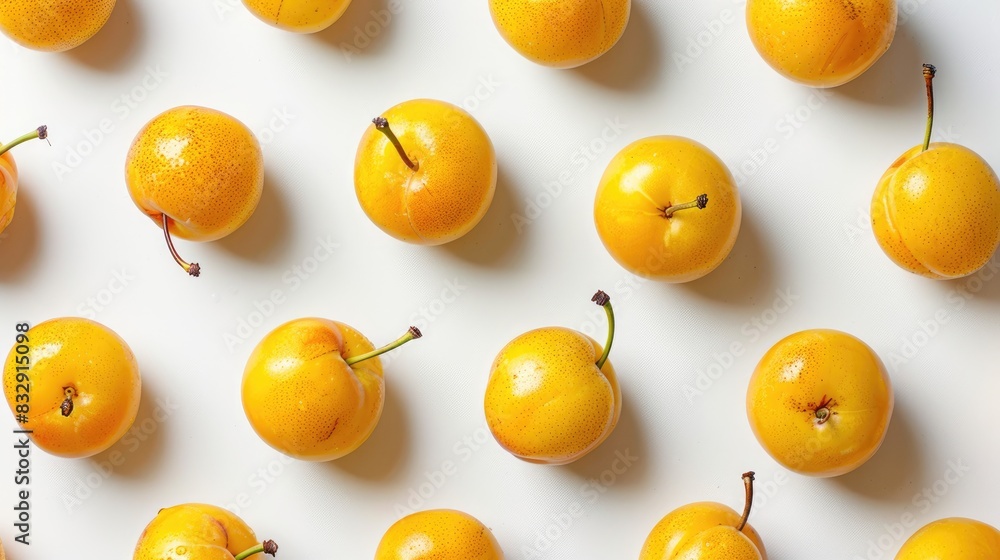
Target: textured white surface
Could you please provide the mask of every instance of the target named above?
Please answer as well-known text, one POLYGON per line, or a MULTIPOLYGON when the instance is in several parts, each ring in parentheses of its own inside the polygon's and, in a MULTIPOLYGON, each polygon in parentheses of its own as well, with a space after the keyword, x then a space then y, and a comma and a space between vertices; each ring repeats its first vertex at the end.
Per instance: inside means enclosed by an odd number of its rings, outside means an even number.
MULTIPOLYGON (((86 46, 66 55, 35 54, 0 40, 2 133, 9 138, 47 122, 54 145, 26 144, 15 151, 23 178, 17 217, 0 245, 0 339, 11 342, 15 322, 89 313, 124 336, 138 356, 145 386, 137 433, 117 445, 124 462, 105 477, 99 467, 111 454, 77 462, 33 454, 32 546, 13 544, 12 510, 0 515, 0 533, 13 560, 128 558, 142 529, 159 508, 190 500, 231 506, 259 532, 281 544, 280 558, 371 558, 383 532, 416 492, 430 496, 412 506, 460 508, 485 521, 514 560, 538 544, 549 559, 635 559, 650 528, 672 508, 700 499, 742 505, 741 471, 757 469, 760 499, 751 521, 763 535, 773 560, 891 558, 907 532, 935 518, 962 514, 998 525, 1000 447, 995 434, 1000 281, 931 282, 903 272, 882 256, 865 217, 874 185, 888 164, 922 138, 924 107, 920 62, 938 65, 938 137, 960 141, 1000 165, 996 136, 1000 7, 988 0, 903 0, 906 15, 892 49, 868 74, 835 92, 813 92, 783 80, 760 60, 747 38, 741 1, 637 1, 625 38, 609 55, 577 71, 552 71, 524 61, 499 38, 482 0, 356 0, 341 22, 316 37, 289 35, 261 24, 233 0, 121 0, 107 28, 86 46), (735 251, 713 275, 687 286, 639 282, 612 262, 597 238, 590 213, 596 184, 612 154, 637 138, 664 133, 689 136, 709 146, 739 174, 746 218, 735 251), (253 434, 240 406, 239 385, 246 356, 266 331, 291 318, 316 315, 348 322, 377 342, 390 341, 415 322, 427 336, 401 350, 387 365, 388 403, 370 442, 344 460, 324 465, 284 461, 253 434), (869 465, 834 481, 788 476, 760 449, 745 420, 746 380, 766 348, 790 332, 812 327, 842 328, 870 343, 890 365, 898 403, 886 444, 869 465), (355 146, 369 120, 393 104, 414 97, 434 97, 470 106, 495 141, 501 171, 497 200, 483 223, 466 238, 443 248, 409 247, 382 234, 362 215, 352 188, 355 146), (604 335, 603 317, 588 298, 599 287, 613 296, 620 328, 612 359, 621 378, 626 407, 616 432, 598 451, 568 468, 544 468, 516 461, 485 435, 482 396, 491 360, 508 339, 534 327, 560 324, 604 335), (124 153, 139 127, 163 109, 189 103, 211 106, 239 117, 264 139, 267 179, 262 207, 244 228, 220 243, 201 245, 178 242, 184 255, 203 264, 203 278, 190 280, 169 259, 157 228, 132 206, 123 182, 124 153), (602 492, 583 487, 612 467, 619 452, 639 457, 602 492), (358 39, 356 27, 377 35, 349 58, 342 47, 358 39), (705 29, 702 52, 680 67, 676 60, 705 29), (511 214, 529 215, 528 200, 544 208, 520 233, 511 214), (242 343, 230 349, 225 337, 257 319, 242 343), (371 11, 400 9, 384 26, 371 11), (126 275, 128 284, 111 297, 115 274, 126 275), (793 296, 793 305, 774 304, 780 290, 793 296), (726 354, 735 342, 745 350, 738 358, 726 354), (262 304, 277 289, 283 304, 262 304), (568 186, 544 190, 562 174, 568 186), (700 387, 703 394, 687 398, 684 387, 700 387)), ((14 503, 12 435, 0 448, 0 504, 14 503)))

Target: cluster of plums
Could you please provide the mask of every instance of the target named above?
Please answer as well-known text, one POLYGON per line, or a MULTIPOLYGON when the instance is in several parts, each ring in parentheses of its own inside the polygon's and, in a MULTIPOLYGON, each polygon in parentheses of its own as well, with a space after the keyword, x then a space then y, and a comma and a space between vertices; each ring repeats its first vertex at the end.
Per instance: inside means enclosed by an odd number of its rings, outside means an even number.
MULTIPOLYGON (((633 142, 611 160, 595 194, 594 219, 599 236, 613 259, 636 275, 668 282, 688 282, 710 273, 728 256, 740 231, 741 201, 732 174, 712 151, 690 139, 662 135, 633 142)), ((785 337, 762 357, 748 384, 747 416, 760 445, 785 468, 807 476, 832 477, 853 471, 876 453, 886 434, 895 400, 882 360, 863 341, 841 331, 811 330, 785 337)), ((370 437, 382 413, 386 385, 379 355, 422 336, 414 327, 392 344, 377 348, 354 327, 327 319, 307 318, 287 322, 265 336, 248 358, 240 391, 247 419, 260 438, 279 452, 306 461, 330 461, 352 453, 370 437)), ((469 114, 452 104, 426 99, 403 102, 375 118, 360 140, 353 177, 358 201, 370 220, 391 236, 416 245, 450 243, 473 229, 491 206, 497 179, 496 155, 487 131, 469 114)), ((616 322, 609 297, 599 291, 592 300, 606 310, 610 330, 604 345, 579 332, 557 326, 533 330, 509 342, 494 360, 483 400, 487 424, 500 446, 527 462, 556 465, 574 462, 600 445, 616 427, 623 406, 618 378, 609 360, 616 322)), ((139 132, 126 157, 126 183, 134 204, 161 228, 172 257, 191 276, 200 276, 202 266, 182 259, 172 240, 213 241, 229 235, 249 219, 262 196, 264 167, 261 145, 247 127, 226 113, 188 105, 160 113, 139 132)), ((18 339, 4 366, 4 392, 13 413, 32 428, 35 445, 60 457, 86 457, 107 449, 123 436, 137 415, 142 381, 128 344, 107 327, 86 319, 66 318, 18 328, 18 339), (18 386, 31 383, 30 400, 18 386)), ((878 183, 872 202, 873 230, 884 252, 905 270, 937 279, 963 277, 984 267, 1000 244, 1000 181, 984 159, 963 146, 931 142, 934 67, 923 67, 930 108, 925 140, 895 161, 878 183)), ((896 30, 895 0, 748 0, 747 19, 752 41, 764 59, 784 76, 813 87, 834 87, 858 77, 888 49, 896 30)), ((631 0, 488 0, 495 24, 505 40, 527 59, 563 69, 584 64, 610 50, 627 29, 631 0)), ((762 538, 747 523, 753 499, 753 473, 746 473, 744 513, 716 503, 689 504, 667 515, 654 527, 641 552, 641 560, 765 560, 762 538)), ((236 515, 211 505, 185 504, 161 510, 140 537, 134 559, 243 560, 277 552, 274 541, 260 541, 236 515)), ((377 548, 376 560, 501 559, 504 554, 491 532, 472 516, 449 509, 415 513, 392 525, 377 548)), ((0 3, 0 30, 24 46, 52 52, 76 47, 96 33, 109 18, 115 0, 13 0, 0 3)), ((997 560, 1000 556, 1000 531, 977 521, 948 518, 919 530, 896 555, 899 560, 997 560)), ((335 22, 351 0, 243 0, 249 10, 265 22, 295 32, 317 32, 335 22)), ((0 232, 14 216, 18 171, 8 150, 21 142, 47 136, 45 126, 0 147, 0 232)))

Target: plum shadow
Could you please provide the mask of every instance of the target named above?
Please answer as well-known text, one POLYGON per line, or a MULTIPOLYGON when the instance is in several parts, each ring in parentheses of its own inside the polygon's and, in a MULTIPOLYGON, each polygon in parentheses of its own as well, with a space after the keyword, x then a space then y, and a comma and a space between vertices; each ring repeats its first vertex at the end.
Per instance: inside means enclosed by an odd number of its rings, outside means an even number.
MULTIPOLYGON (((400 396, 400 392, 392 387, 390 382, 387 387, 384 409, 378 425, 368 440, 354 452, 328 464, 333 468, 358 478, 376 482, 388 481, 401 472, 410 448, 410 439, 409 420, 405 403, 400 396)), ((391 372, 386 372, 387 376, 391 376, 391 372)))
MULTIPOLYGON (((921 68, 924 62, 922 53, 919 40, 909 33, 909 27, 898 30, 893 43, 888 51, 870 68, 858 78, 833 90, 837 93, 855 101, 870 104, 897 107, 923 106, 925 102, 925 91, 921 68)), ((918 111, 914 116, 915 122, 919 123, 922 116, 918 111)))
POLYGON ((19 187, 13 219, 0 238, 0 282, 15 281, 29 272, 41 249, 42 243, 42 229, 39 224, 38 217, 30 187, 19 181, 19 187))
POLYGON ((1000 303, 1000 272, 990 269, 1000 263, 1000 252, 996 252, 984 267, 975 273, 966 277, 952 280, 939 281, 929 280, 936 283, 938 290, 942 293, 942 297, 946 297, 952 292, 957 292, 966 301, 967 305, 973 308, 982 305, 989 305, 994 306, 1000 303))
MULTIPOLYGON (((94 470, 100 471, 102 466, 111 465, 114 470, 111 476, 137 478, 145 476, 149 470, 161 464, 165 449, 164 431, 169 429, 170 417, 163 420, 158 419, 156 391, 144 380, 138 413, 134 424, 122 439, 107 450, 90 458, 94 470)), ((162 411, 169 414, 173 411, 162 411)))
POLYGON ((339 20, 326 29, 310 35, 315 40, 342 51, 349 63, 352 56, 365 56, 378 53, 384 45, 384 40, 401 13, 391 14, 392 20, 387 24, 383 25, 371 12, 388 12, 388 0, 354 0, 351 5, 339 20), (368 32, 377 26, 378 31, 372 35, 368 32), (364 37, 366 41, 360 41, 358 37, 364 37))
POLYGON ((886 438, 878 452, 866 463, 854 471, 833 479, 831 483, 847 491, 876 500, 897 503, 908 503, 918 487, 925 481, 926 473, 923 451, 911 420, 911 411, 906 404, 897 400, 886 438))
POLYGON ((64 53, 69 57, 93 69, 110 73, 119 71, 138 55, 144 30, 144 23, 132 0, 117 0, 117 3, 107 23, 96 35, 82 45, 64 53))
POLYGON ((629 23, 621 39, 611 50, 598 59, 580 67, 570 70, 575 74, 603 87, 630 92, 640 91, 652 85, 664 67, 662 60, 666 48, 660 44, 660 37, 656 26, 652 23, 646 7, 640 3, 633 3, 629 23))
POLYGON ((595 450, 581 459, 564 467, 570 472, 582 480, 600 479, 603 473, 613 468, 614 464, 622 464, 626 470, 621 473, 616 473, 614 487, 641 487, 647 478, 649 465, 645 432, 640 417, 637 413, 635 402, 631 399, 632 392, 622 389, 622 412, 618 425, 609 437, 595 450), (630 465, 626 464, 619 458, 629 454, 639 459, 630 465))
POLYGON ((517 211, 513 188, 502 169, 498 174, 497 185, 493 201, 486 215, 474 229, 461 238, 439 248, 468 263, 485 267, 508 268, 518 255, 528 233, 525 229, 519 233, 511 217, 517 211))
POLYGON ((254 213, 242 227, 219 241, 219 246, 236 256, 263 264, 279 262, 285 254, 289 245, 289 233, 291 217, 285 196, 286 191, 272 173, 265 170, 264 186, 260 201, 254 213))
POLYGON ((762 300, 768 300, 774 295, 773 262, 766 242, 759 227, 754 210, 744 205, 743 217, 738 238, 728 258, 714 271, 702 278, 680 285, 680 287, 704 298, 739 305, 750 306, 762 300))

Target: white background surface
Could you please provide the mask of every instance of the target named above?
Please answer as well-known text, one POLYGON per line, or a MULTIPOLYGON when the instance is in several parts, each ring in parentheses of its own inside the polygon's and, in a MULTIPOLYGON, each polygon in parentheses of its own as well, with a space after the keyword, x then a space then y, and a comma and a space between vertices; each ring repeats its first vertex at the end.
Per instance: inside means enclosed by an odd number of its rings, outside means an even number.
MULTIPOLYGON (((370 559, 382 534, 430 474, 451 460, 457 470, 418 507, 464 509, 491 527, 510 558, 523 559, 542 532, 561 533, 541 556, 553 559, 635 559, 651 526, 675 507, 702 499, 742 506, 741 471, 757 469, 759 500, 752 518, 774 560, 864 558, 878 538, 892 557, 904 538, 891 526, 962 514, 1000 525, 996 410, 1000 281, 931 282, 900 271, 879 251, 866 221, 870 196, 885 167, 923 136, 924 101, 920 62, 938 65, 938 139, 957 140, 1000 164, 1000 145, 996 141, 1000 7, 987 0, 905 0, 905 20, 889 53, 860 80, 820 96, 779 77, 760 60, 747 38, 740 1, 637 1, 627 34, 610 55, 580 70, 553 71, 524 61, 499 38, 483 0, 409 0, 384 27, 370 12, 387 8, 386 0, 356 0, 342 20, 317 37, 286 34, 259 22, 234 0, 121 0, 110 22, 93 41, 67 55, 40 54, 0 41, 0 134, 8 139, 45 122, 51 127, 52 148, 38 142, 15 149, 23 180, 15 220, 0 244, 0 338, 11 341, 15 322, 89 313, 127 339, 141 364, 144 394, 135 434, 115 447, 126 459, 106 477, 99 470, 108 453, 86 461, 32 455, 32 546, 13 544, 12 511, 4 507, 0 532, 12 560, 128 558, 140 532, 161 507, 192 501, 234 506, 261 536, 279 541, 282 558, 370 559), (636 138, 663 133, 687 135, 709 146, 742 175, 745 222, 733 254, 713 275, 686 286, 639 283, 606 255, 592 224, 593 193, 611 155, 636 138), (350 457, 326 465, 284 461, 252 433, 240 405, 239 385, 248 352, 269 329, 301 315, 334 318, 355 326, 377 343, 391 341, 413 322, 427 335, 398 352, 387 366, 388 404, 372 439, 350 457), (744 417, 747 378, 766 348, 790 332, 817 326, 847 330, 871 344, 888 363, 898 404, 884 447, 867 466, 834 481, 787 475, 759 448, 744 417), (356 145, 369 120, 393 104, 413 97, 432 97, 468 105, 495 141, 501 172, 496 201, 483 223, 467 237, 441 249, 410 246, 386 237, 365 218, 351 184, 356 145), (600 449, 571 467, 547 468, 521 463, 485 437, 482 397, 491 361, 506 341, 531 328, 560 324, 604 335, 604 319, 589 298, 598 287, 611 293, 620 325, 612 359, 621 378, 626 407, 616 432, 600 449), (122 173, 127 146, 144 122, 169 107, 190 103, 215 107, 242 119, 265 141, 267 179, 262 206, 242 230, 215 244, 178 243, 183 255, 204 265, 202 279, 190 279, 170 261, 158 229, 129 201, 122 173), (276 289, 286 298, 243 342, 230 350, 225 339, 276 289), (627 451, 639 459, 595 500, 580 489, 627 451), (708 48, 681 69, 675 60, 711 21, 724 18, 708 48), (339 246, 298 285, 286 281, 316 250, 320 238, 339 246), (626 124, 626 131, 587 158, 580 150, 602 134, 607 118, 626 124), (379 34, 349 58, 343 49, 365 25, 379 34), (546 207, 518 233, 510 215, 525 214, 528 200, 546 207), (550 527, 576 501, 584 512, 562 531, 550 527), (565 170, 573 183, 554 198, 541 194, 565 170), (777 289, 791 292, 795 303, 782 314, 772 308, 777 289), (709 367, 716 377, 690 400, 685 393, 709 367), (108 303, 113 276, 123 271, 131 280, 108 303), (148 67, 166 74, 154 88, 141 89, 148 67), (755 167, 752 154, 768 142, 776 151, 755 167), (734 342, 747 350, 733 361, 723 355, 734 342), (457 283, 458 299, 443 304, 441 293, 457 283), (105 118, 112 132, 87 139, 105 118), (960 478, 949 474, 949 462, 968 466, 960 478), (276 111, 294 115, 286 126, 272 118, 276 111), (908 339, 921 347, 900 360, 908 339), (934 504, 914 498, 929 487, 934 504), (75 164, 68 173, 56 173, 55 163, 75 164), (103 297, 100 312, 85 302, 103 297)), ((12 434, 0 447, 0 504, 14 503, 12 434)))

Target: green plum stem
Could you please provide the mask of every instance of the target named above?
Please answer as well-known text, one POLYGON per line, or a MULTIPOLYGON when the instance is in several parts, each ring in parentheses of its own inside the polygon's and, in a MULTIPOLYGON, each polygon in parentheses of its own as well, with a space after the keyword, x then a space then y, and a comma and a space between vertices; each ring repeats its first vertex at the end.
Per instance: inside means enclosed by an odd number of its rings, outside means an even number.
POLYGON ((395 341, 383 347, 361 355, 356 356, 346 359, 346 363, 350 366, 363 361, 370 359, 395 349, 411 341, 422 337, 421 331, 416 327, 411 326, 405 334, 395 341))
POLYGON ((240 553, 234 557, 234 560, 244 560, 253 555, 260 553, 264 553, 275 557, 278 548, 277 544, 272 540, 266 540, 266 541, 240 553))
POLYGON ((395 148, 403 161, 411 170, 416 171, 419 169, 419 165, 415 162, 411 160, 402 146, 399 140, 390 127, 387 119, 383 117, 377 117, 372 121, 376 128, 385 135, 395 148))
POLYGON ((604 292, 599 290, 592 298, 592 301, 604 308, 607 315, 608 323, 608 334, 603 353, 596 363, 599 369, 603 367, 609 357, 614 338, 615 330, 615 319, 612 305, 609 296, 604 292))
POLYGON ((737 527, 737 531, 742 532, 747 524, 752 507, 754 494, 753 483, 755 479, 755 473, 752 471, 742 474, 742 476, 745 486, 746 497, 744 510, 739 524, 737 527))
POLYGON ((39 139, 47 139, 48 133, 47 126, 42 125, 33 131, 23 135, 0 147, 0 155, 2 155, 14 147, 27 141, 38 138, 39 139))
POLYGON ((928 114, 924 142, 922 151, 927 151, 930 145, 934 121, 934 103, 933 80, 936 75, 936 67, 930 64, 923 64, 923 75, 925 80, 928 104, 928 114))
POLYGON ((708 202, 708 198, 707 194, 702 194, 692 201, 687 203, 674 205, 663 209, 663 217, 668 219, 672 217, 675 212, 693 208, 703 209, 707 207, 708 202))
POLYGON ((165 238, 169 251, 176 262, 191 276, 196 277, 200 277, 200 265, 197 263, 189 263, 181 258, 174 246, 172 238, 169 231, 170 219, 166 214, 161 214, 161 224, 164 232, 165 238))

